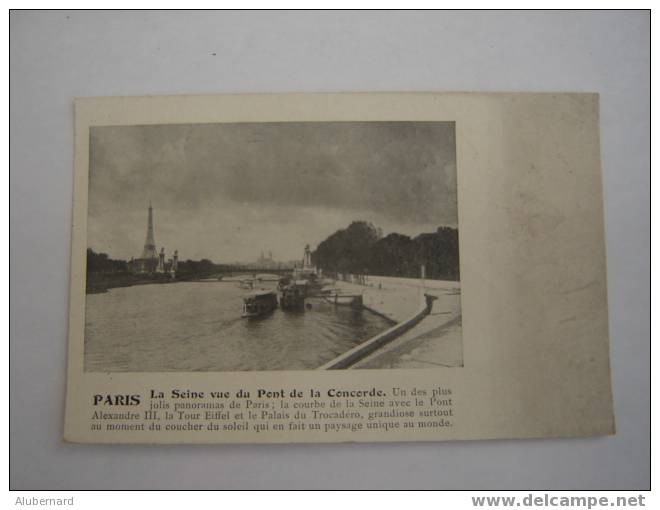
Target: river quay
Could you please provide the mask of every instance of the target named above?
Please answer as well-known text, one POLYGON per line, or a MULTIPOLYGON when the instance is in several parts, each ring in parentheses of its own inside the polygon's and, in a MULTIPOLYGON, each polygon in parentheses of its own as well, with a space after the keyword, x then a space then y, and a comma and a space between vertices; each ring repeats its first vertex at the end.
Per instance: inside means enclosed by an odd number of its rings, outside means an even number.
POLYGON ((363 294, 363 303, 366 308, 387 318, 393 323, 401 323, 408 320, 416 314, 426 294, 435 297, 430 312, 410 329, 351 366, 351 368, 370 368, 374 369, 395 368, 413 368, 456 367, 463 366, 461 326, 460 282, 367 276, 364 284, 359 284, 339 281, 335 284, 342 292, 363 294))

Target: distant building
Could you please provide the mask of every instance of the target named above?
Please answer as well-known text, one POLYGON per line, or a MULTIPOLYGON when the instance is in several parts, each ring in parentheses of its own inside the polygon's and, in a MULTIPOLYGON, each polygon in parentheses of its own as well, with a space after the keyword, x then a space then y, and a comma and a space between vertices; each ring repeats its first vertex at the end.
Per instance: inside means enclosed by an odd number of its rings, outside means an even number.
POLYGON ((264 252, 262 251, 260 256, 254 265, 255 267, 263 269, 275 269, 279 268, 281 264, 274 260, 271 251, 268 252, 268 257, 264 256, 264 252))
POLYGON ((175 250, 173 257, 166 262, 165 259, 165 250, 162 246, 160 253, 157 253, 154 237, 153 218, 153 210, 150 202, 148 210, 148 221, 146 239, 141 257, 136 259, 132 258, 128 264, 130 272, 141 274, 169 273, 174 277, 178 267, 178 251, 175 250))

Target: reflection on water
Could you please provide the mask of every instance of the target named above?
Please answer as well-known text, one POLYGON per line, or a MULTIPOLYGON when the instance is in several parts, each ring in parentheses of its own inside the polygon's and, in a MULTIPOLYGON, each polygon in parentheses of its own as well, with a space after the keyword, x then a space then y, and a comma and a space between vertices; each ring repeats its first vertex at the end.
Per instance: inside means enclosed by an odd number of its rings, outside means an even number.
POLYGON ((85 335, 85 371, 234 371, 314 369, 388 327, 386 320, 367 311, 356 311, 346 307, 332 305, 316 299, 310 301, 312 310, 296 312, 277 310, 261 318, 241 319, 242 298, 247 292, 233 283, 180 282, 172 284, 157 284, 111 289, 108 293, 87 295, 85 335))

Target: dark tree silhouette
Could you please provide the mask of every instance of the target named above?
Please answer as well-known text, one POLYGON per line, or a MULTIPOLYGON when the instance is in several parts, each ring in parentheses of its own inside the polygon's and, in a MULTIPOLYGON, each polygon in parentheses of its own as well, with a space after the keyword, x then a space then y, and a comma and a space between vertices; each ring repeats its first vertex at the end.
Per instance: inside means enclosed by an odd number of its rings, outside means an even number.
POLYGON ((362 273, 369 267, 372 247, 380 238, 382 234, 373 224, 363 221, 357 221, 350 224, 346 229, 337 231, 320 244, 312 255, 312 260, 315 265, 334 272, 345 272, 362 273))
POLYGON ((369 272, 375 274, 407 277, 415 273, 417 261, 417 257, 415 257, 416 247, 415 243, 410 237, 396 233, 392 233, 377 242, 372 246, 369 272))
POLYGON ((110 259, 106 253, 95 253, 91 248, 87 248, 87 272, 96 273, 109 273, 126 272, 128 269, 126 260, 118 260, 110 259))
POLYGON ((313 263, 327 272, 365 274, 405 277, 420 277, 420 268, 423 264, 426 269, 426 277, 432 279, 460 280, 459 266, 458 230, 448 227, 439 227, 436 232, 420 234, 415 239, 394 232, 383 238, 381 230, 364 221, 357 221, 350 224, 348 228, 336 232, 323 241, 312 254, 313 263))

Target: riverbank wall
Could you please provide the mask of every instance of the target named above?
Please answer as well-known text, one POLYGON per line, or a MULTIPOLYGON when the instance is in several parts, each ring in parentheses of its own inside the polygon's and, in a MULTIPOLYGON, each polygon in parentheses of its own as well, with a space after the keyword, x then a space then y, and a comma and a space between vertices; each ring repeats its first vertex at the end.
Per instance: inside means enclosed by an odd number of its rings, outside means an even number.
POLYGON ((177 272, 173 277, 171 273, 155 273, 149 274, 122 272, 117 272, 113 273, 88 273, 86 283, 86 294, 102 293, 114 288, 129 287, 138 285, 155 284, 161 284, 192 281, 201 281, 212 278, 215 281, 220 281, 215 273, 201 273, 177 272))
POLYGON ((88 273, 86 281, 86 294, 102 293, 114 288, 127 287, 146 284, 157 284, 170 283, 174 281, 171 275, 167 273, 158 273, 151 275, 147 275, 127 273, 88 273))
POLYGON ((435 366, 462 366, 462 341, 460 295, 460 282, 390 277, 369 276, 359 279, 360 284, 339 280, 335 286, 345 293, 362 293, 364 308, 389 319, 394 325, 382 333, 371 338, 319 368, 324 369, 349 368, 417 368, 435 366))
MULTIPOLYGON (((432 307, 433 297, 425 294, 422 299, 418 310, 410 317, 400 322, 396 323, 390 328, 366 341, 319 368, 322 369, 342 369, 347 368, 353 365, 389 342, 393 340, 412 328, 421 321, 430 311, 432 307)), ((381 314, 372 309, 373 312, 381 314)))

